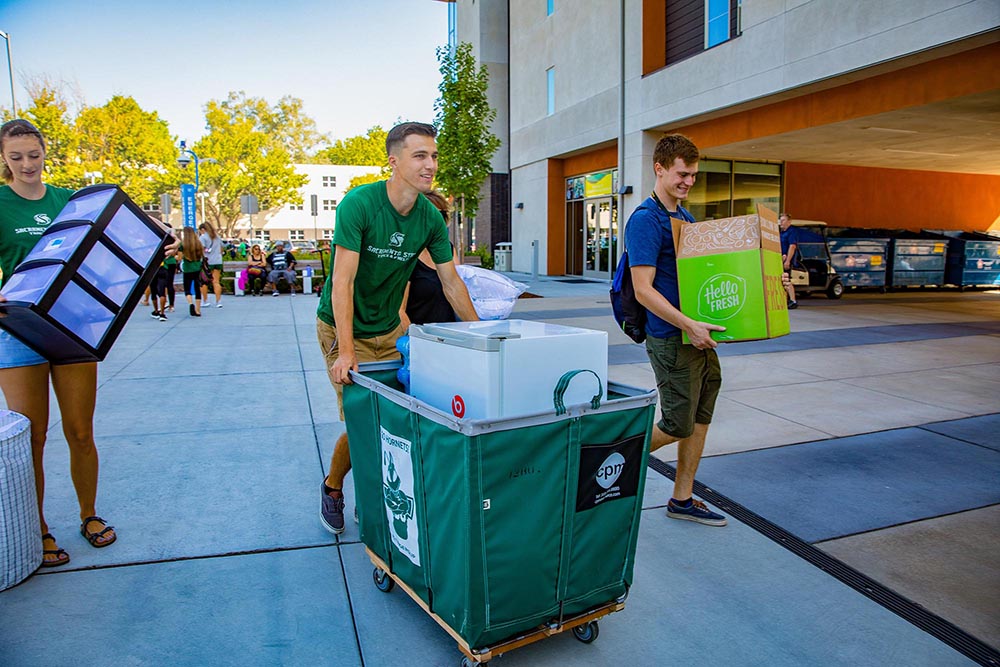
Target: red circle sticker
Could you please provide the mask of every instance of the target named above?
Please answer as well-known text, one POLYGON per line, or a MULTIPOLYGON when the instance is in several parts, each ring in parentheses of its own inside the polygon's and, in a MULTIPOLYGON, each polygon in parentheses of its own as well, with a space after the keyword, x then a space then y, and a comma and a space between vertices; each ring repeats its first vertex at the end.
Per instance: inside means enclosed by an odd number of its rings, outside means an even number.
POLYGON ((456 417, 461 418, 465 415, 465 405, 463 400, 460 395, 455 395, 452 400, 451 405, 453 413, 456 417))

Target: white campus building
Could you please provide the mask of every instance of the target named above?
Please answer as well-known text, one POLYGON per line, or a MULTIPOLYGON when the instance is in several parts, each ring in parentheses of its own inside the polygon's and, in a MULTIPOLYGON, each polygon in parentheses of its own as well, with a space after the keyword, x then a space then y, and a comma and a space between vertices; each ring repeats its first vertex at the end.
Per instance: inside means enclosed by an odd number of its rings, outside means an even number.
POLYGON ((348 188, 352 179, 359 176, 380 173, 380 167, 318 164, 293 164, 295 171, 308 177, 308 181, 298 190, 302 199, 300 204, 290 204, 260 212, 251 216, 243 216, 235 223, 236 235, 240 237, 260 241, 274 240, 313 241, 332 239, 336 220, 336 209, 348 188), (314 194, 317 201, 315 216, 312 210, 311 199, 314 194))

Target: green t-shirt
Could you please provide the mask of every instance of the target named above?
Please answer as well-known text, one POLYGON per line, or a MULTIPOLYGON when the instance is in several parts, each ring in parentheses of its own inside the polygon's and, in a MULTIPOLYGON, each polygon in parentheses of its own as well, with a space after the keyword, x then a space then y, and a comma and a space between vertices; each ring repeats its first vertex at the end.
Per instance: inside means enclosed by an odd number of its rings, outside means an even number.
MULTIPOLYGON (((439 212, 428 199, 419 195, 412 210, 405 216, 399 214, 389 200, 385 181, 355 187, 338 204, 333 244, 359 253, 359 263, 354 285, 354 337, 369 338, 391 332, 399 325, 399 311, 406 285, 421 251, 428 248, 435 263, 443 263, 453 260, 446 227, 439 212)), ((333 258, 317 311, 318 318, 331 325, 335 325, 331 300, 333 269, 333 258)))
POLYGON ((42 235, 66 204, 73 193, 73 190, 46 185, 46 192, 43 198, 38 200, 24 199, 7 185, 0 187, 0 269, 5 277, 10 276, 18 265, 34 247, 42 235))

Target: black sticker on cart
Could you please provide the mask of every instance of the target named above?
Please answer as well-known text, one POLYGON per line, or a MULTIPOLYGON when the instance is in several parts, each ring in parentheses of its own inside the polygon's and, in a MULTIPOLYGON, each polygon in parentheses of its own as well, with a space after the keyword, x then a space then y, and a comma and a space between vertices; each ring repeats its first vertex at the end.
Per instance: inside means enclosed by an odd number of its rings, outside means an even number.
POLYGON ((640 434, 611 444, 595 445, 584 445, 581 449, 576 512, 589 510, 605 502, 622 498, 632 497, 636 495, 641 471, 644 434, 640 434))

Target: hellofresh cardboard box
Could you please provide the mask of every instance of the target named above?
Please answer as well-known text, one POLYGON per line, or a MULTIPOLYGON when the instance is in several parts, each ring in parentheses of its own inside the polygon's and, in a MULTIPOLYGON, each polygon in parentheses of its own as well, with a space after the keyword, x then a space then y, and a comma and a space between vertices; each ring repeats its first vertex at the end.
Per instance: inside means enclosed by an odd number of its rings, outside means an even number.
POLYGON ((781 280, 783 270, 780 249, 780 230, 775 212, 758 205, 757 214, 685 224, 675 223, 673 227, 676 248, 681 310, 685 315, 700 321, 726 326, 726 332, 712 332, 713 340, 728 342, 773 338, 788 334, 790 330, 786 296, 781 280))

